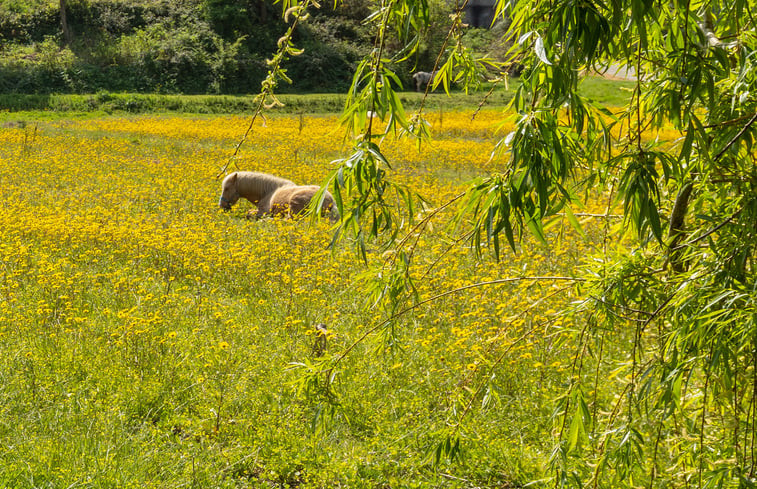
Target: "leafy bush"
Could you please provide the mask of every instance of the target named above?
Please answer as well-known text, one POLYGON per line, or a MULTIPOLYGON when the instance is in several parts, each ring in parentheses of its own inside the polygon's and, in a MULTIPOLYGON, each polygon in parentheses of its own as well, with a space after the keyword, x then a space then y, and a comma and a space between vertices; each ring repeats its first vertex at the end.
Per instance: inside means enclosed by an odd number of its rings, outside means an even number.
POLYGON ((41 41, 47 36, 53 36, 60 33, 60 21, 59 14, 53 5, 38 5, 37 8, 32 8, 31 2, 22 2, 10 1, 0 3, 0 39, 26 44, 36 41, 41 41))
MULTIPOLYGON (((0 39, 8 41, 0 52, 0 91, 36 93, 83 93, 101 90, 175 93, 256 93, 268 70, 265 60, 275 51, 277 41, 285 30, 280 7, 270 0, 134 0, 69 0, 67 4, 68 22, 74 39, 67 49, 61 48, 59 6, 57 1, 22 2, 18 0, 5 0, 0 3, 0 39)), ((369 0, 358 0, 336 5, 326 5, 313 11, 310 21, 296 29, 295 44, 306 52, 285 66, 295 84, 279 88, 285 91, 343 91, 348 87, 358 62, 372 48, 373 38, 363 20, 370 13, 372 4, 369 0)), ((396 71, 406 86, 410 86, 411 73, 419 69, 432 70, 435 54, 444 42, 448 17, 448 6, 442 0, 431 0, 431 25, 419 40, 421 47, 417 56, 399 63, 396 71)), ((387 55, 391 57, 401 43, 397 40, 388 42, 387 55)))
POLYGON ((366 53, 369 45, 359 30, 350 20, 340 17, 320 16, 300 28, 297 33, 296 43, 304 48, 304 53, 293 59, 286 65, 295 90, 305 91, 344 92, 349 86, 357 63, 366 53))
POLYGON ((220 42, 210 31, 202 29, 190 29, 182 27, 170 29, 158 23, 136 34, 143 42, 142 49, 120 54, 130 59, 134 67, 151 86, 170 91, 184 91, 194 93, 204 92, 212 81, 212 55, 210 51, 220 42))
POLYGON ((48 37, 41 42, 28 45, 13 45, 5 50, 0 60, 0 90, 7 91, 35 93, 46 91, 44 87, 54 87, 62 91, 69 91, 74 87, 70 74, 76 63, 76 57, 70 49, 65 48, 61 49, 53 38, 48 37))

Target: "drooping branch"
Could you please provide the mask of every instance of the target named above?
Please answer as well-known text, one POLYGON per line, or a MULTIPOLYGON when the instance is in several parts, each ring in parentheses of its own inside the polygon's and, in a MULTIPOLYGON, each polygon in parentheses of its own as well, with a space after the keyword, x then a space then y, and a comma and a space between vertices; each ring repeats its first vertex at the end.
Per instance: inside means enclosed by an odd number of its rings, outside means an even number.
POLYGON ((683 249, 685 247, 690 246, 705 239, 725 226, 729 223, 743 211, 744 206, 736 211, 728 217, 722 222, 708 231, 694 239, 683 244, 671 248, 672 251, 683 249))
POLYGON ((274 90, 277 85, 279 78, 288 79, 281 69, 282 63, 287 60, 290 55, 296 55, 302 53, 292 47, 291 42, 292 37, 299 22, 308 16, 307 10, 312 0, 305 0, 301 5, 292 7, 285 12, 285 22, 290 14, 294 14, 294 18, 286 33, 278 41, 278 50, 273 59, 268 61, 270 68, 267 78, 263 81, 261 91, 257 96, 258 105, 243 136, 237 144, 232 155, 216 176, 217 179, 226 174, 229 166, 237 157, 241 147, 248 138, 259 115, 265 121, 265 117, 262 112, 264 108, 269 108, 276 105, 283 105, 274 97, 274 90), (273 102, 268 102, 269 98, 273 98, 273 102))
POLYGON ((518 282, 529 281, 538 282, 545 281, 584 283, 587 279, 575 277, 557 276, 532 276, 530 277, 517 277, 507 278, 475 283, 453 289, 440 293, 411 305, 393 314, 367 330, 341 353, 332 364, 327 371, 327 378, 331 378, 333 372, 338 364, 348 356, 357 345, 361 343, 369 336, 387 325, 392 321, 426 304, 434 302, 442 298, 475 288, 518 282))
POLYGON ((723 156, 743 135, 757 120, 757 113, 755 113, 742 129, 728 142, 714 158, 714 162, 718 162, 723 156))

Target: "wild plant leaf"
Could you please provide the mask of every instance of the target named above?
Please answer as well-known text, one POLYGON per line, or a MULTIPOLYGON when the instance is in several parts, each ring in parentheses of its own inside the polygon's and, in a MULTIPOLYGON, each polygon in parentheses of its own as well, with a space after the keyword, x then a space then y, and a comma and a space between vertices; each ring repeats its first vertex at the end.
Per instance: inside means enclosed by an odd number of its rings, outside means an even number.
POLYGON ((539 60, 546 65, 552 65, 552 64, 547 57, 546 51, 542 37, 538 36, 534 42, 534 51, 539 60))

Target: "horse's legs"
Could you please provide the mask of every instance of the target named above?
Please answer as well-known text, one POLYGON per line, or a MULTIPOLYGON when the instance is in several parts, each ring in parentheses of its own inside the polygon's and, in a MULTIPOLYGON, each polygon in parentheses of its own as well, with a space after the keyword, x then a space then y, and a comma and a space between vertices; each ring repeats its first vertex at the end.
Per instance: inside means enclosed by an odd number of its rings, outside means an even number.
POLYGON ((248 218, 254 218, 259 219, 263 217, 271 211, 271 201, 273 196, 275 192, 271 192, 263 197, 257 203, 257 210, 250 210, 247 215, 248 218))
POLYGON ((291 217, 290 207, 287 203, 283 202, 276 202, 271 205, 270 215, 274 217, 291 217))

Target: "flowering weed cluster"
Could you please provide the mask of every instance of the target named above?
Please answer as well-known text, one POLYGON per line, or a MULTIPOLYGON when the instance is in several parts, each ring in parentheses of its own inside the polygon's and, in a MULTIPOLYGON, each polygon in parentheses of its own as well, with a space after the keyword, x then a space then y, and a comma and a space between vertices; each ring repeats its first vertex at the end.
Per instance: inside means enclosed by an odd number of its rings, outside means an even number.
MULTIPOLYGON (((456 289, 463 289, 423 305, 393 321, 390 334, 362 343, 342 363, 334 387, 340 390, 339 405, 304 396, 294 364, 316 362, 316 324, 325 324, 325 356, 339 353, 388 314, 361 293, 368 270, 342 242, 328 250, 332 232, 327 222, 244 220, 247 203, 225 213, 216 206, 221 183, 216 177, 247 123, 241 118, 112 117, 5 128, 0 133, 0 394, 1 418, 0 484, 21 487, 117 486, 294 487, 504 486, 538 478, 551 441, 551 402, 570 380, 574 350, 557 331, 573 327, 572 318, 555 314, 574 298, 575 287, 553 281, 521 280, 465 289, 468 285, 511 277, 571 275, 602 241, 574 234, 550 248, 525 240, 519 253, 505 254, 500 262, 475 260, 466 242, 454 242, 443 228, 423 235, 417 249, 419 299, 456 289), (466 411, 465 436, 476 441, 454 465, 432 465, 436 435, 466 411)), ((490 155, 499 112, 483 111, 471 122, 471 112, 430 114, 437 139, 419 148, 408 140, 388 141, 384 149, 398 178, 437 205, 464 191, 467 182, 498 164, 490 155)), ((303 184, 319 183, 329 171, 330 162, 348 151, 335 117, 272 117, 255 126, 249 141, 229 167, 273 173, 303 184)), ((551 230, 556 238, 568 232, 559 221, 551 230)), ((375 248, 368 262, 388 259, 375 248)), ((586 212, 604 212, 604 203, 586 212)))

